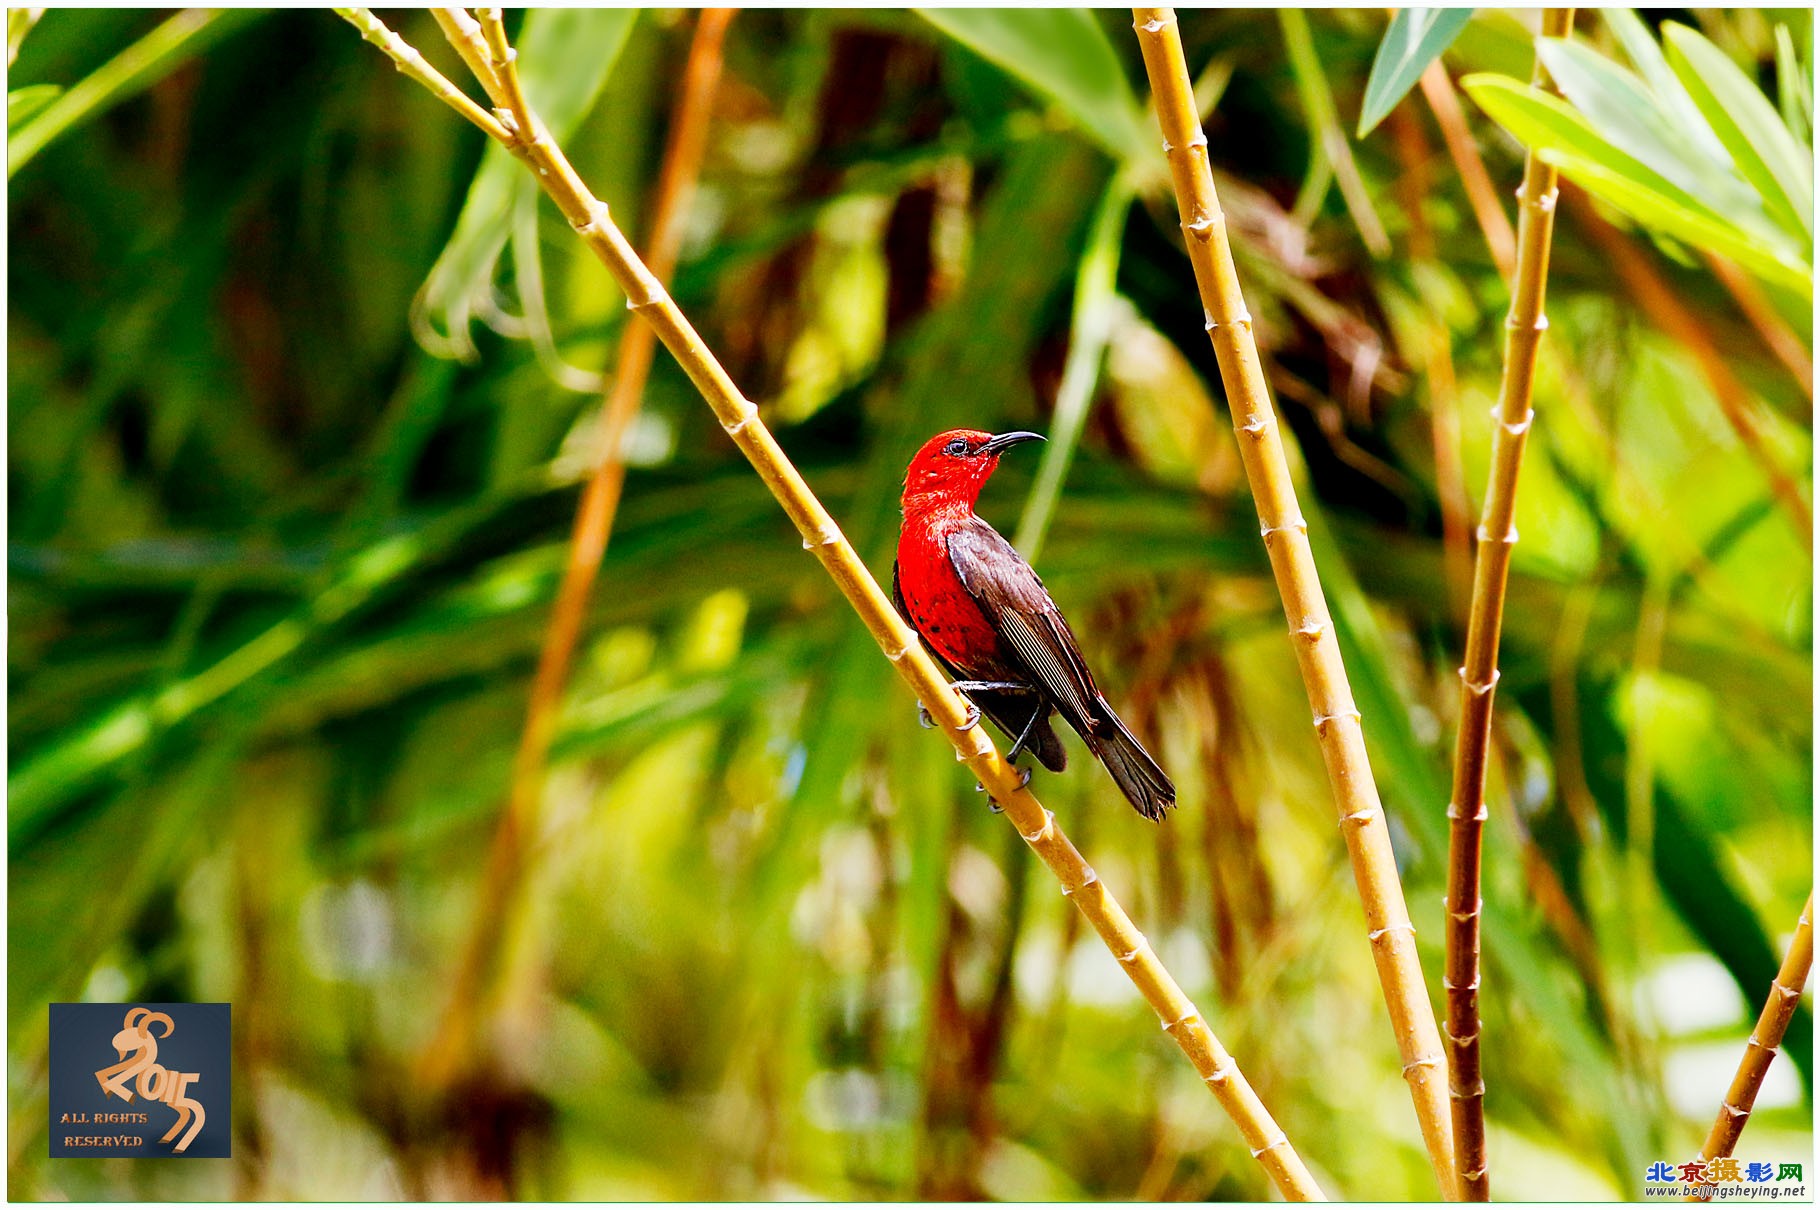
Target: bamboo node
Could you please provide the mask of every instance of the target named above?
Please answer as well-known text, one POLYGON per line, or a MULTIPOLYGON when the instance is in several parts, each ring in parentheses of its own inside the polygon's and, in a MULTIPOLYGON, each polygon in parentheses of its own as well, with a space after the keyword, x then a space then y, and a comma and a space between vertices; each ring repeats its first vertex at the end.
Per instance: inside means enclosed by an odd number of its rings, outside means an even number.
MULTIPOLYGON (((1447 908, 1449 915, 1456 921, 1464 922, 1481 915, 1484 901, 1481 896, 1470 910, 1454 910, 1450 903, 1447 908)), ((1476 989, 1477 983, 1476 979, 1472 986, 1476 989)))
POLYGON ((1279 1131, 1274 1140, 1260 1147, 1251 1149, 1251 1154, 1254 1159, 1260 1158, 1265 1153, 1287 1145, 1288 1140, 1284 1134, 1279 1131))
POLYGON ((1480 800, 1476 805, 1473 813, 1469 815, 1461 810, 1458 803, 1450 801, 1446 814, 1447 818, 1451 820, 1469 820, 1482 823, 1488 819, 1488 809, 1484 801, 1480 800))
POLYGON ((1482 697, 1492 692, 1501 676, 1500 670, 1494 668, 1491 672, 1490 679, 1482 682, 1476 682, 1470 679, 1467 669, 1463 665, 1456 670, 1464 686, 1476 696, 1482 697))
POLYGON ((1313 725, 1317 731, 1323 733, 1328 724, 1345 717, 1351 717, 1356 721, 1362 719, 1362 715, 1354 705, 1328 714, 1314 716, 1313 725))
MULTIPOLYGON (((1500 417, 1499 423, 1501 428, 1512 437, 1519 437, 1524 435, 1531 429, 1535 415, 1534 408, 1526 409, 1524 417, 1519 421, 1513 422, 1505 421, 1500 417)), ((1546 317, 1540 317, 1537 326, 1537 330, 1544 330, 1547 326, 1546 317)))
POLYGON ((1229 1080, 1233 1073, 1231 1067, 1221 1066, 1202 1077, 1204 1082, 1212 1086, 1222 1085, 1229 1080))
POLYGON ((1349 823, 1362 828, 1370 824, 1379 812, 1377 808, 1368 806, 1357 811, 1342 815, 1341 819, 1342 823, 1349 823))
POLYGON ((1401 1070, 1406 1079, 1416 1070, 1424 1068, 1438 1068, 1441 1064, 1441 1059, 1439 1055, 1422 1056, 1404 1064, 1401 1070))
POLYGON ((1190 1005, 1190 1010, 1182 1016, 1172 1021, 1163 1022, 1161 1026, 1162 1030, 1173 1035, 1174 1031, 1200 1019, 1199 1011, 1190 1005))
POLYGON ((746 403, 747 410, 741 414, 737 420, 722 425, 724 431, 730 436, 735 437, 758 418, 758 409, 747 401, 741 401, 746 403))
MULTIPOLYGON (((1098 882, 1098 875, 1090 866, 1083 866, 1085 876, 1077 886, 1070 888, 1064 888, 1063 895, 1070 898, 1080 891, 1084 890, 1098 882)), ((1046 829, 1053 818, 1051 813, 1050 820, 1046 821, 1045 827, 1046 829)))
POLYGON ((1230 328, 1237 327, 1249 330, 1252 324, 1252 318, 1249 313, 1248 309, 1240 309, 1231 320, 1221 323, 1213 319, 1209 313, 1203 312, 1207 316, 1204 328, 1207 332, 1212 333, 1222 328, 1230 328))
POLYGON ((959 734, 966 737, 978 737, 975 749, 971 752, 967 752, 959 748, 957 740, 957 750, 956 757, 957 763, 969 763, 974 760, 984 758, 991 754, 993 750, 991 742, 985 734, 979 731, 977 725, 959 734))
POLYGON ((1280 525, 1273 526, 1265 525, 1260 528, 1260 533, 1268 545, 1271 538, 1277 533, 1293 530, 1306 533, 1308 523, 1299 515, 1280 525))
POLYGON ((1733 1105, 1728 1100, 1722 1103, 1722 1111, 1734 1122, 1747 1119, 1751 1111, 1747 1109, 1742 1109, 1733 1105))
POLYGON ((1166 17, 1160 16, 1136 24, 1135 28, 1147 33, 1156 34, 1174 24, 1174 19, 1172 15, 1166 17))
POLYGON ((1316 619, 1307 622, 1302 626, 1290 632, 1312 643, 1319 641, 1326 629, 1325 623, 1316 619))
POLYGON ((1129 966, 1137 962, 1142 954, 1150 947, 1147 938, 1139 933, 1138 944, 1128 951, 1117 955, 1118 961, 1123 965, 1129 966))
POLYGON ((1751 1048, 1755 1048, 1763 1052, 1769 1059, 1773 1059, 1779 1052, 1779 1046, 1766 1046, 1753 1037, 1747 1041, 1747 1050, 1751 1048))
POLYGON ((1477 528, 1477 536, 1480 543, 1490 542, 1495 540, 1500 541, 1507 546, 1514 546, 1518 540, 1518 531, 1514 523, 1510 525, 1505 535, 1500 539, 1494 539, 1489 533, 1483 523, 1477 528))
POLYGON ((1368 940, 1374 944, 1387 935, 1396 932, 1406 932, 1413 938, 1415 930, 1412 922, 1405 921, 1387 925, 1368 931, 1368 940))
POLYGON ((1257 415, 1249 422, 1239 426, 1240 431, 1260 438, 1274 423, 1274 414, 1269 412, 1264 412, 1257 415))
POLYGON ((822 527, 805 536, 803 540, 803 549, 812 550, 818 547, 834 546, 842 540, 842 535, 838 527, 830 520, 822 527))
POLYGON ((1186 222, 1182 224, 1185 230, 1193 234, 1196 239, 1203 241, 1210 238, 1214 224, 1214 217, 1209 214, 1203 214, 1191 222, 1186 222))
MULTIPOLYGON (((1443 975, 1442 983, 1445 990, 1450 992, 1465 991, 1476 993, 1480 988, 1480 979, 1476 970, 1473 977, 1469 983, 1463 985, 1457 984, 1445 975, 1443 975)), ((1464 1038, 1456 1038, 1456 1041, 1464 1041, 1477 1036, 1476 1032, 1464 1038)), ((1454 1037, 1450 1031, 1449 1036, 1454 1037)))
POLYGON ((1053 810, 1044 809, 1044 821, 1041 827, 1032 832, 1022 834, 1027 843, 1034 845, 1041 843, 1053 833, 1054 815, 1053 810))
POLYGON ((609 208, 606 202, 596 199, 588 206, 588 218, 579 224, 572 221, 571 225, 576 232, 585 237, 604 231, 610 223, 609 208))

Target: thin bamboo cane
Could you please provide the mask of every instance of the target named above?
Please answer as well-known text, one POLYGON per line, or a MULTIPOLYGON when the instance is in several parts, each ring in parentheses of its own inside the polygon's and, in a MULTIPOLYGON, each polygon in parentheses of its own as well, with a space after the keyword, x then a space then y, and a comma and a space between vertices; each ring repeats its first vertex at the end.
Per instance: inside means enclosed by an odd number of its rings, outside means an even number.
MULTIPOLYGON (((593 196, 532 111, 516 115, 521 137, 501 140, 531 168, 539 183, 627 295, 629 307, 652 326, 802 535, 805 548, 821 563, 931 717, 1026 841, 1062 884, 1064 894, 1090 922, 1238 1128, 1255 1157, 1287 1199, 1326 1200, 1308 1170, 1234 1062, 1113 896, 978 724, 783 451, 751 402, 746 399, 611 219, 607 206, 593 196)), ((365 34, 368 26, 384 27, 366 10, 336 10, 365 34)), ((398 39, 368 39, 387 51, 398 39)), ((448 96, 434 81, 419 80, 440 96, 448 96)))
MULTIPOLYGON (((1520 199, 1515 263, 1488 484, 1479 527, 1461 681, 1461 707, 1448 816, 1450 828, 1444 984, 1455 1146, 1464 1197, 1478 1202, 1489 1199, 1479 1015, 1482 847, 1487 759, 1504 601, 1512 549, 1518 537, 1514 522, 1517 484, 1532 418, 1533 383, 1542 336, 1547 326, 1544 309, 1557 191, 1557 172, 1532 151, 1527 155, 1520 199)), ((1572 33, 1573 9, 1549 9, 1543 16, 1543 34, 1564 38, 1572 33)), ((1549 84, 1539 57, 1532 78, 1537 87, 1549 84)))
POLYGON ((1292 483, 1215 190, 1173 10, 1134 9, 1134 23, 1153 92, 1187 246, 1236 429, 1241 456, 1257 504, 1265 544, 1283 601, 1364 911, 1368 936, 1424 1139, 1442 1192, 1451 1197, 1456 1193, 1440 1039, 1422 975, 1385 818, 1371 771, 1361 728, 1292 483))
POLYGON ((1701 1150, 1700 1158, 1707 1161, 1731 1155, 1749 1118, 1762 1083, 1796 1009, 1811 968, 1813 956, 1813 902, 1811 891, 1788 949, 1721 1108, 1701 1150))
MULTIPOLYGON (((630 323, 622 333, 610 394, 601 420, 595 466, 579 501, 567 558, 535 672, 505 811, 493 837, 477 911, 450 984, 450 993, 433 1042, 425 1051, 420 1077, 431 1087, 447 1087, 455 1064, 474 1052, 471 1038, 487 973, 492 970, 526 871, 528 842, 535 832, 548 752, 589 600, 611 532, 625 476, 623 439, 639 409, 656 342, 649 324, 630 323)), ((719 77, 725 33, 735 9, 703 10, 691 45, 652 208, 647 262, 659 280, 669 280, 680 249, 687 212, 706 144, 708 121, 719 77)), ((458 8, 434 10, 445 33, 488 92, 510 106, 510 91, 492 77, 496 63, 510 59, 484 40, 483 27, 458 8)))
POLYGON ((507 107, 510 100, 493 69, 491 51, 480 24, 463 8, 433 8, 431 12, 450 43, 495 105, 502 108, 507 107))

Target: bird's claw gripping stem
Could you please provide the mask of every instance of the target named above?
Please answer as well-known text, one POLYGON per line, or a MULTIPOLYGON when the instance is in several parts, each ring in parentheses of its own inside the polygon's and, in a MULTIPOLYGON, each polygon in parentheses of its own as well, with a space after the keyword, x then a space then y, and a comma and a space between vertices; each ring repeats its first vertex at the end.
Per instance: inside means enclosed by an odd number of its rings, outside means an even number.
MULTIPOLYGON (((1018 769, 1020 776, 1018 785, 1020 789, 1028 785, 1033 774, 1033 770, 1029 768, 1018 769)), ((992 812, 996 814, 1003 812, 1003 808, 996 799, 988 798, 988 804, 992 812)), ((975 792, 985 792, 985 788, 982 783, 976 782, 975 792)))
MULTIPOLYGON (((979 708, 970 701, 967 701, 968 712, 961 726, 961 730, 970 730, 979 723, 981 716, 979 708)), ((925 704, 919 700, 917 706, 919 722, 924 729, 933 729, 936 725, 925 704)))

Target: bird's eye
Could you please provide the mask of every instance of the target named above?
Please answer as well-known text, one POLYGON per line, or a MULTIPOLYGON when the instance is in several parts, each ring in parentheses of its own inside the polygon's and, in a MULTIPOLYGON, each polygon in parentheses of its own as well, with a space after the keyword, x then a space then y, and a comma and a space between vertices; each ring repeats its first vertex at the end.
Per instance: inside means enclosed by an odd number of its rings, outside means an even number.
POLYGON ((968 449, 966 440, 957 438, 947 443, 942 451, 949 456, 964 456, 968 449))

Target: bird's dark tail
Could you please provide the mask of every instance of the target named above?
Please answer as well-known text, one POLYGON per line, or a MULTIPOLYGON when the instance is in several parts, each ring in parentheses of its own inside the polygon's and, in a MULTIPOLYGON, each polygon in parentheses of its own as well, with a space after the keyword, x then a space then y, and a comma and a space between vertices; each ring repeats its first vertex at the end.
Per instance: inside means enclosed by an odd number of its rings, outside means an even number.
POLYGON ((1161 822, 1167 811, 1175 807, 1176 791, 1172 781, 1102 698, 1099 726, 1094 729, 1102 733, 1088 738, 1090 748, 1137 811, 1147 819, 1161 822))

